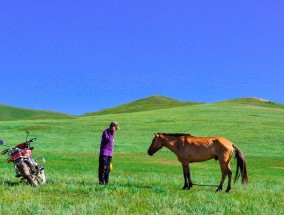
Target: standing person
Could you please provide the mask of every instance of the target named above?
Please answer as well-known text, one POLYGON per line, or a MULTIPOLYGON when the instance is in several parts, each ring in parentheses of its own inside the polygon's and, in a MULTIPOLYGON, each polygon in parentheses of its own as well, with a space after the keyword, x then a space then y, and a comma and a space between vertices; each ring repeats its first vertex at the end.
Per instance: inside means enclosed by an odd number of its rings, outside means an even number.
POLYGON ((109 180, 110 166, 112 158, 114 145, 114 139, 116 131, 119 129, 119 124, 116 122, 111 122, 109 128, 103 131, 102 136, 100 148, 99 165, 98 171, 99 183, 101 185, 107 185, 109 180))

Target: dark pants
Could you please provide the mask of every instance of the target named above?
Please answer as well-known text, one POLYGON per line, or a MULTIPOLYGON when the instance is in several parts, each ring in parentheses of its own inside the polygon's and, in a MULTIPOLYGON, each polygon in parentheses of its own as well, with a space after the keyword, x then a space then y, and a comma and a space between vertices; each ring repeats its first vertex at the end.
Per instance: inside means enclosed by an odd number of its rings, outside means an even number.
POLYGON ((108 184, 110 169, 110 165, 112 158, 111 156, 100 155, 99 158, 99 167, 98 171, 99 183, 101 185, 106 185, 108 184))

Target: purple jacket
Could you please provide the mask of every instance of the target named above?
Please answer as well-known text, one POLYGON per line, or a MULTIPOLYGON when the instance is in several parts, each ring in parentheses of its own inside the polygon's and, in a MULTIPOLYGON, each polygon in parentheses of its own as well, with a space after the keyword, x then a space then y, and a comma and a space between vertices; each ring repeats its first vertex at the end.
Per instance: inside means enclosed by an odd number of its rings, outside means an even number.
POLYGON ((114 139, 115 133, 110 130, 111 129, 107 129, 103 131, 102 136, 100 148, 100 155, 112 156, 113 152, 114 143, 114 139))

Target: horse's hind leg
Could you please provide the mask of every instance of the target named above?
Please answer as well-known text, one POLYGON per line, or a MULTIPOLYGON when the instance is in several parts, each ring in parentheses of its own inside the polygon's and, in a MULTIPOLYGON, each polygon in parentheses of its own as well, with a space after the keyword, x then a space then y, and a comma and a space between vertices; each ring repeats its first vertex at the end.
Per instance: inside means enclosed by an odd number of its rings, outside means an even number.
POLYGON ((222 178, 220 183, 216 191, 218 192, 222 190, 224 181, 226 177, 227 173, 227 167, 226 163, 225 163, 221 161, 220 160, 220 165, 222 174, 222 178))
POLYGON ((226 192, 229 192, 231 189, 231 183, 232 173, 230 165, 230 163, 228 163, 227 167, 228 181, 228 186, 226 190, 226 192))
POLYGON ((228 185, 226 191, 227 192, 229 192, 231 189, 231 185, 232 173, 230 165, 230 161, 233 154, 233 150, 232 150, 229 156, 229 158, 227 162, 226 170, 228 177, 228 185))

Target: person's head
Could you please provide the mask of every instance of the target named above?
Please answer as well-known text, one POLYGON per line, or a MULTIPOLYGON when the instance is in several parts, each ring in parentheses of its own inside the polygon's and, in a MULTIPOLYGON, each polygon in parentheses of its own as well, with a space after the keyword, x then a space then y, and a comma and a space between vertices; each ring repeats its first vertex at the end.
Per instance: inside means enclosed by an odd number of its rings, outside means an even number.
POLYGON ((118 122, 113 121, 112 123, 111 121, 110 128, 111 130, 115 132, 115 130, 116 132, 119 128, 120 130, 118 122))

